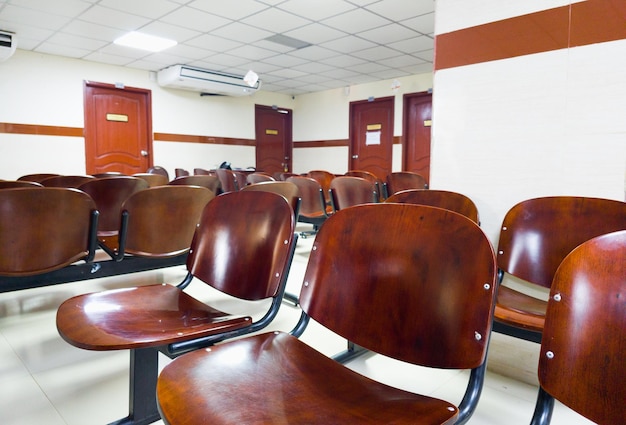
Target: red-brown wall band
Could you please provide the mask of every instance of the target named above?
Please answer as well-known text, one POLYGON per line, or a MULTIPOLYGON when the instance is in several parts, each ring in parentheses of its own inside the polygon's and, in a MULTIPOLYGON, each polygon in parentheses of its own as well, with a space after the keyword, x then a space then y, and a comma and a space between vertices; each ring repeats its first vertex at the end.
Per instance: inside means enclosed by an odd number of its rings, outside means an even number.
POLYGON ((617 40, 626 39, 626 0, 588 0, 566 6, 551 9, 438 35, 435 39, 435 70, 443 69, 555 50, 617 40))

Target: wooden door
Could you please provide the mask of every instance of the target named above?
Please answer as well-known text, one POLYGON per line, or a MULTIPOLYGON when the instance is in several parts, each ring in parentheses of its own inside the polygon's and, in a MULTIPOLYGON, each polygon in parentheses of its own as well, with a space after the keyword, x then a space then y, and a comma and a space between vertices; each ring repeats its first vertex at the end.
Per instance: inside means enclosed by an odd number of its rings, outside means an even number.
POLYGON ((86 170, 88 174, 107 172, 119 172, 130 175, 135 173, 144 172, 152 165, 152 133, 151 110, 151 94, 149 90, 125 87, 121 88, 111 85, 86 81, 84 85, 85 140, 86 170))
POLYGON ((373 100, 350 102, 350 149, 349 170, 363 170, 371 172, 383 181, 392 170, 392 152, 394 128, 394 97, 387 97, 373 100))
POLYGON ((424 177, 429 183, 430 165, 431 131, 432 117, 432 93, 424 92, 419 93, 405 94, 403 98, 403 157, 403 171, 410 171, 418 173, 424 177))
POLYGON ((256 170, 264 172, 272 175, 279 172, 290 172, 292 168, 292 111, 288 109, 258 105, 255 105, 256 161, 256 170))

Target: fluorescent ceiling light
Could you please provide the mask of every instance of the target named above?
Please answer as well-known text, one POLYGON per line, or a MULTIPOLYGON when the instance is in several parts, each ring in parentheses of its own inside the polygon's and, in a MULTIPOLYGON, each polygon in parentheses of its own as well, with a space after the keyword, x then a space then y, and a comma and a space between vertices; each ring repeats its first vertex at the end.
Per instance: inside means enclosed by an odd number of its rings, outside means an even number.
POLYGON ((287 36, 280 34, 276 34, 265 38, 265 40, 280 44, 289 47, 296 49, 300 49, 311 46, 312 44, 308 42, 297 39, 287 36))
POLYGON ((174 40, 167 39, 160 37, 133 31, 115 40, 113 44, 154 52, 158 52, 174 46, 178 43, 174 40))

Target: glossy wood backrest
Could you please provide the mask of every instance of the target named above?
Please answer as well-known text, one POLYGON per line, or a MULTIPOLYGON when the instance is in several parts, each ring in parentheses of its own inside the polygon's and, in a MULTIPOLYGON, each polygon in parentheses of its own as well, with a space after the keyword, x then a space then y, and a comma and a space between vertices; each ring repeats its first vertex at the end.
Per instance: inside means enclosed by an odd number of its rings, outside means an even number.
POLYGON ((174 186, 166 185, 139 191, 130 196, 122 205, 122 209, 127 215, 128 220, 123 242, 125 252, 130 254, 147 257, 167 257, 181 254, 189 250, 194 233, 202 212, 207 203, 216 196, 207 188, 195 186, 174 186))
POLYGON ((114 176, 95 179, 82 184, 78 188, 88 194, 95 202, 100 213, 98 231, 105 231, 116 232, 119 230, 122 204, 132 194, 140 190, 147 189, 149 186, 145 180, 135 177, 127 176, 114 176))
POLYGON ((155 166, 148 168, 147 173, 155 174, 159 174, 163 175, 168 178, 168 182, 169 180, 169 174, 166 169, 160 166, 155 166))
POLYGON ((290 182, 280 181, 263 181, 261 182, 249 184, 240 189, 244 191, 263 191, 275 193, 283 196, 292 207, 295 213, 299 213, 300 201, 299 188, 294 184, 290 182))
POLYGON ((40 181, 49 177, 57 176, 60 174, 52 173, 37 173, 35 174, 29 174, 21 176, 16 180, 21 181, 25 181, 42 182, 40 181))
POLYGON ((136 177, 143 179, 147 181, 149 185, 149 187, 153 187, 165 185, 169 183, 168 177, 162 174, 152 173, 136 173, 131 176, 136 177))
POLYGON ((212 191, 216 195, 220 193, 221 189, 221 184, 220 180, 217 176, 213 175, 194 175, 190 176, 186 176, 178 177, 168 183, 171 185, 192 185, 199 186, 207 188, 212 191))
POLYGON ((247 175, 246 180, 247 184, 253 184, 261 182, 275 181, 277 180, 273 177, 265 173, 258 172, 254 172, 247 175))
POLYGON ((300 214, 305 216, 320 215, 326 215, 326 208, 322 188, 318 181, 310 177, 298 176, 292 176, 287 178, 287 182, 295 184, 298 188, 301 199, 300 210, 300 214))
POLYGON ((88 195, 74 188, 9 188, 0 191, 0 275, 9 276, 20 276, 40 274, 61 268, 86 257, 89 253, 89 240, 93 213, 96 209, 96 205, 88 195))
POLYGON ((444 209, 418 205, 381 203, 357 206, 343 210, 328 218, 318 233, 312 249, 300 297, 302 308, 315 320, 348 340, 373 351, 401 360, 432 367, 455 368, 471 368, 479 366, 484 361, 490 329, 496 282, 495 256, 489 240, 475 223, 461 215, 444 209))
POLYGON ((308 177, 310 177, 318 181, 322 188, 324 194, 325 202, 330 204, 330 195, 329 191, 331 182, 336 176, 332 173, 328 171, 324 170, 312 170, 307 173, 308 177))
POLYGON ((508 211, 503 221, 498 244, 498 265, 500 269, 519 278, 547 288, 551 286, 554 274, 563 259, 578 245, 596 236, 614 231, 626 229, 626 202, 596 198, 565 196, 555 196, 530 199, 517 204, 508 211))
POLYGON ((0 189, 18 188, 39 187, 43 187, 43 185, 37 182, 31 181, 22 180, 21 182, 20 180, 14 181, 7 181, 4 180, 0 181, 0 189))
POLYGON ((188 270, 197 278, 227 294, 244 299, 254 300, 276 296, 283 275, 289 271, 285 269, 295 238, 294 232, 295 226, 294 211, 281 195, 262 191, 241 191, 221 195, 208 203, 202 214, 199 227, 194 237, 187 263, 188 270))
POLYGON ((224 169, 216 169, 216 173, 221 183, 222 192, 226 193, 231 192, 238 191, 239 189, 236 176, 232 170, 224 169))
POLYGON ((557 270, 551 290, 546 317, 539 362, 539 379, 543 388, 555 398, 579 413, 597 423, 606 424, 626 424, 626 412, 624 405, 626 398, 626 332, 626 231, 620 231, 598 237, 582 244, 568 255, 557 270))
POLYGON ((479 216, 477 207, 471 199, 465 195, 455 192, 439 190, 425 189, 414 189, 410 190, 405 190, 395 193, 385 200, 385 202, 408 203, 433 206, 454 211, 469 218, 474 222, 479 223, 479 216))
POLYGON ((390 196, 400 191, 412 189, 424 189, 428 187, 425 179, 421 174, 410 172, 395 172, 387 175, 386 180, 387 191, 388 191, 387 195, 390 196))
POLYGON ((333 179, 330 185, 331 199, 332 204, 335 211, 357 205, 368 203, 378 202, 378 196, 375 183, 359 177, 345 176, 341 176, 333 179))
POLYGON ((54 176, 41 180, 41 184, 46 187, 60 187, 77 188, 82 184, 88 181, 95 179, 95 176, 83 175, 63 175, 59 176, 54 176))

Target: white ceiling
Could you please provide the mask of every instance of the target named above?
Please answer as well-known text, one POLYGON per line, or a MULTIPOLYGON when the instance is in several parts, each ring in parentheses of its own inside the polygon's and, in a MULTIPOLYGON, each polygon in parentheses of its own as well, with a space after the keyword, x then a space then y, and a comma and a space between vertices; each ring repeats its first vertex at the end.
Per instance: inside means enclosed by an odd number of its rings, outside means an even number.
POLYGON ((261 77, 263 90, 294 95, 430 72, 433 64, 434 0, 0 0, 0 30, 15 32, 20 49, 152 71, 176 64, 184 64, 242 75, 252 68, 261 77), (179 43, 175 46, 157 54, 115 45, 113 40, 132 30, 174 39, 179 43), (276 33, 310 43, 309 47, 296 49, 265 40, 276 33))

